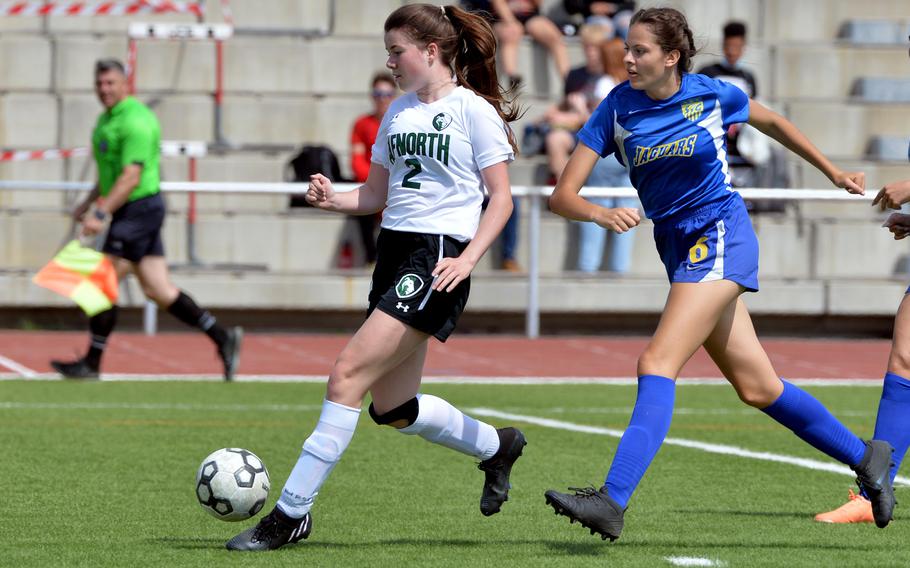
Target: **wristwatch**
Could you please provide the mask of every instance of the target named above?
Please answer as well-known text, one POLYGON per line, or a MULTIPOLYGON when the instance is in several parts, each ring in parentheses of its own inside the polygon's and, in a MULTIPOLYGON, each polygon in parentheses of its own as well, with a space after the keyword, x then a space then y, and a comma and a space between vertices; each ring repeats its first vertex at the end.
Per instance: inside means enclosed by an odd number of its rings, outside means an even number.
POLYGON ((109 220, 110 214, 100 209, 95 209, 93 213, 94 217, 99 221, 103 223, 109 220))

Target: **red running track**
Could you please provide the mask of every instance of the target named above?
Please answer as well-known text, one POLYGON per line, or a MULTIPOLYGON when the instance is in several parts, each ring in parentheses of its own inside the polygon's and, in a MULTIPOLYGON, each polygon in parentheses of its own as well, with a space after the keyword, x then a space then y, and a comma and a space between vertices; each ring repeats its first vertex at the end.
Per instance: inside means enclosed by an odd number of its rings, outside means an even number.
MULTIPOLYGON (((514 336, 463 335, 454 337, 444 344, 431 339, 425 375, 449 377, 635 377, 637 357, 648 341, 645 337, 634 338, 562 336, 531 340, 514 336)), ((787 378, 839 379, 846 378, 880 379, 884 372, 891 343, 884 340, 862 340, 784 339, 776 338, 762 341, 779 374, 787 378)), ((103 372, 151 375, 212 375, 221 373, 212 343, 202 333, 167 333, 152 337, 129 333, 112 335, 104 361, 103 372)), ((334 360, 349 338, 344 335, 273 334, 247 332, 244 339, 239 373, 251 375, 328 375, 334 360)), ((51 373, 48 360, 52 358, 70 359, 83 354, 89 338, 86 332, 48 332, 0 331, 0 373, 10 373, 9 361, 39 373, 51 373)), ((700 350, 683 370, 681 377, 722 377, 704 352, 700 350)))

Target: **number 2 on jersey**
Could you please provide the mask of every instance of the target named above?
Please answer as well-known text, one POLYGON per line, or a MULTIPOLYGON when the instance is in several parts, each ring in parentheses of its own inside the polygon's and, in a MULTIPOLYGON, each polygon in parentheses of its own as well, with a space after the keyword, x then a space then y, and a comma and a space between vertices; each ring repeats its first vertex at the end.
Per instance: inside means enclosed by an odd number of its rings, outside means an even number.
POLYGON ((402 183, 403 187, 414 189, 420 189, 421 185, 420 182, 411 181, 413 177, 422 172, 422 168, 418 159, 414 158, 405 159, 405 163, 411 170, 403 178, 402 183))

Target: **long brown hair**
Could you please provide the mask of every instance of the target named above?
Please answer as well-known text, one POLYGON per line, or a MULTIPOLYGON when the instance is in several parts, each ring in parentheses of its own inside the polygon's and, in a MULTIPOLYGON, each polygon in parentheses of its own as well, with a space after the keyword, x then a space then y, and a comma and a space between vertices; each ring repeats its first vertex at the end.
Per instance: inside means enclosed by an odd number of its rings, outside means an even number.
POLYGON ((684 14, 672 8, 651 8, 638 10, 632 18, 630 25, 639 24, 647 25, 663 51, 669 53, 674 50, 678 51, 680 55, 677 67, 677 72, 681 78, 683 73, 691 71, 692 59, 697 53, 692 33, 684 14))
POLYGON ((431 43, 438 45, 442 62, 452 68, 459 84, 471 90, 491 104, 505 123, 509 142, 517 156, 518 150, 514 135, 508 123, 520 117, 520 110, 515 103, 512 93, 501 88, 498 79, 495 59, 497 44, 493 29, 485 19, 452 5, 442 7, 426 4, 410 4, 397 9, 389 15, 384 24, 384 31, 400 30, 417 44, 425 46, 431 43))

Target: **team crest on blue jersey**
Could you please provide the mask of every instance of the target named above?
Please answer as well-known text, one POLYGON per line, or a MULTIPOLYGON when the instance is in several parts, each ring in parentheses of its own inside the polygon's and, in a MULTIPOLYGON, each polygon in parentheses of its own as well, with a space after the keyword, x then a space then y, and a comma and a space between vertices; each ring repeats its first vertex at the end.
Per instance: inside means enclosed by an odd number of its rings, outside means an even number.
POLYGON ((421 290, 424 284, 423 280, 418 275, 412 274, 405 274, 395 286, 395 290, 398 297, 404 299, 414 296, 421 290))
POLYGON ((441 112, 434 117, 432 123, 433 126, 437 131, 441 131, 447 127, 452 121, 452 117, 445 112, 441 112))
POLYGON ((703 101, 699 98, 694 99, 690 99, 681 103, 681 110, 684 117, 690 121, 695 122, 700 118, 704 110, 704 106, 703 101))

